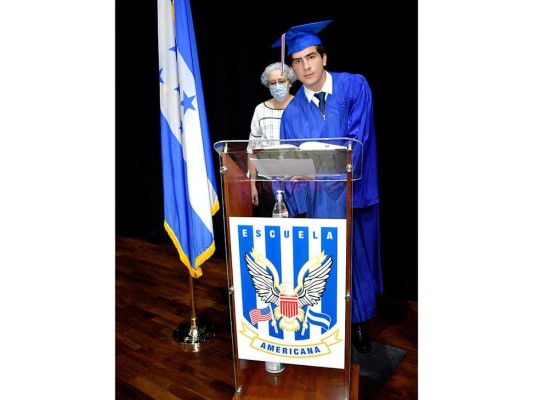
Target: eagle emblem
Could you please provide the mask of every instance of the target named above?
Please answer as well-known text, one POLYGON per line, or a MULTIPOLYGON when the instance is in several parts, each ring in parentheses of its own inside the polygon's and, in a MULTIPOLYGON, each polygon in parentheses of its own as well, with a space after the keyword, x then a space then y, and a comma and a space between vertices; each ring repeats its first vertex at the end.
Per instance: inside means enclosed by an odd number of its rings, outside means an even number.
MULTIPOLYGON (((324 252, 309 259, 299 270, 296 289, 294 283, 289 281, 281 282, 276 268, 265 256, 252 249, 251 253, 246 253, 244 257, 248 271, 251 276, 253 285, 259 298, 266 303, 271 303, 275 305, 272 326, 276 327, 276 321, 279 321, 279 327, 285 332, 296 332, 302 327, 305 317, 303 309, 306 305, 311 307, 317 304, 321 299, 331 271, 333 261, 331 256, 327 257, 324 252)), ((307 321, 303 325, 307 330, 307 321)))

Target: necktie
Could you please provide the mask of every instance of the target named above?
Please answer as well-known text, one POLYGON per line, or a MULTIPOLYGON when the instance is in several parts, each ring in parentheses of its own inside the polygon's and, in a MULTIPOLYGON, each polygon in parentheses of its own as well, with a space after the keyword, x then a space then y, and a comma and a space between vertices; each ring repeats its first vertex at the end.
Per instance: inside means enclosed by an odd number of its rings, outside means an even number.
POLYGON ((325 116, 325 99, 326 93, 324 92, 318 92, 320 93, 316 93, 313 95, 319 99, 319 108, 323 116, 324 114, 325 116))

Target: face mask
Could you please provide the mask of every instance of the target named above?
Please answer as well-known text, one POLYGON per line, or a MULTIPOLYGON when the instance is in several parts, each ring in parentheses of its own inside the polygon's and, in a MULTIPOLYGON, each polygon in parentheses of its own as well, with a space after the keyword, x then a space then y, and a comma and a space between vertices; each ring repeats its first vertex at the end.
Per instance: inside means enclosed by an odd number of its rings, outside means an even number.
POLYGON ((283 84, 276 83, 275 85, 270 86, 270 92, 276 101, 280 102, 284 100, 287 97, 288 93, 288 85, 287 83, 283 84))

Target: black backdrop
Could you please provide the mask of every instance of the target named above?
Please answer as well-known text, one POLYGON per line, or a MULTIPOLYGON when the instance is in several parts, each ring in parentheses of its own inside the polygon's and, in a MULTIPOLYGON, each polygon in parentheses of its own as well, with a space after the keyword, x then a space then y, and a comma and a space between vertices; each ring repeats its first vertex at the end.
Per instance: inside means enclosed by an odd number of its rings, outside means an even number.
MULTIPOLYGON (((270 48, 280 35, 292 26, 329 19, 334 21, 319 34, 328 53, 328 70, 361 73, 367 78, 373 93, 375 122, 378 146, 383 276, 386 295, 417 301, 418 240, 417 233, 417 120, 418 65, 417 52, 417 2, 365 2, 350 5, 345 1, 329 0, 317 2, 250 2, 245 6, 229 1, 224 2, 191 0, 191 4, 211 140, 247 139, 254 107, 270 95, 258 79, 265 66, 280 59, 280 48, 270 48)), ((160 147, 157 24, 157 1, 128 2, 116 0, 116 233, 120 235, 139 235, 155 241, 168 239, 163 229, 163 214, 160 147)), ((222 215, 220 210, 214 217, 217 254, 223 256, 224 246, 222 215)), ((214 153, 215 165, 218 171, 218 156, 214 153)))

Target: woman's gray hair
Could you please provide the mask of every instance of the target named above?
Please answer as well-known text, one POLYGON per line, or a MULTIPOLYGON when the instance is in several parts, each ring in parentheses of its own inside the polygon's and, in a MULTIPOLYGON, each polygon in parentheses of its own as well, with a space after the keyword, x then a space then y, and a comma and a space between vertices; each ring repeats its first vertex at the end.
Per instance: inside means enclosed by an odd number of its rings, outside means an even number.
MULTIPOLYGON (((276 62, 267 66, 261 75, 261 82, 264 86, 268 88, 270 87, 269 82, 269 76, 272 71, 277 70, 281 70, 282 62, 276 62)), ((286 74, 288 80, 292 85, 297 79, 297 78, 292 68, 285 64, 284 65, 284 71, 286 74)))

